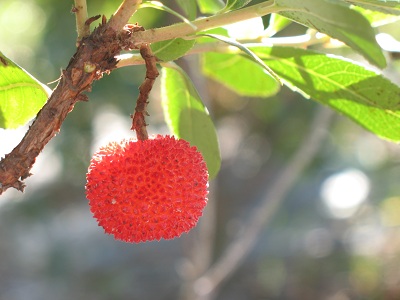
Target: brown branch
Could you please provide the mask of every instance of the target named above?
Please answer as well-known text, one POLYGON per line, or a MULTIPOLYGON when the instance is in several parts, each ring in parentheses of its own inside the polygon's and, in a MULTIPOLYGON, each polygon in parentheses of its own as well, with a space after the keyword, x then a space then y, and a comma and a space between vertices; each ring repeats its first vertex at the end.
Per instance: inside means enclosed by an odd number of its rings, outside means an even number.
POLYGON ((149 94, 152 88, 156 78, 159 76, 159 73, 156 66, 156 57, 152 53, 150 46, 146 42, 140 46, 140 53, 143 58, 145 62, 146 68, 146 75, 144 81, 139 88, 139 93, 137 101, 134 115, 130 117, 132 117, 132 130, 135 130, 138 140, 144 140, 148 139, 148 135, 146 127, 145 116, 149 114, 146 110, 147 107, 149 94))
POLYGON ((108 73, 116 67, 117 61, 115 57, 124 49, 131 49, 132 45, 129 40, 134 32, 144 29, 141 27, 132 25, 124 27, 124 30, 118 33, 107 25, 104 17, 102 23, 92 34, 83 38, 81 43, 76 52, 71 59, 66 69, 62 71, 62 75, 59 83, 44 107, 39 112, 35 120, 20 143, 8 154, 0 162, 0 195, 10 187, 23 191, 24 187, 23 180, 30 176, 30 171, 37 157, 44 147, 59 131, 62 123, 67 115, 78 101, 87 100, 87 96, 81 93, 86 91, 90 91, 92 82, 101 78, 104 73, 108 73))

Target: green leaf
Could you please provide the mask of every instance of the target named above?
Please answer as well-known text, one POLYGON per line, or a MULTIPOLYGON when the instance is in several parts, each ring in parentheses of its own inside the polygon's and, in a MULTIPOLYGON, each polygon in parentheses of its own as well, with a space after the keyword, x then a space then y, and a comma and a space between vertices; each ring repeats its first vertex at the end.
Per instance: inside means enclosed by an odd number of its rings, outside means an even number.
POLYGON ((164 11, 169 13, 177 17, 190 26, 194 29, 196 30, 197 28, 189 19, 185 18, 185 17, 174 10, 165 5, 159 1, 144 1, 140 6, 140 8, 152 8, 164 11))
POLYGON ((192 1, 184 0, 176 0, 177 3, 182 9, 185 13, 189 20, 193 20, 196 18, 197 12, 197 7, 196 2, 192 1))
POLYGON ((49 88, 42 84, 26 71, 22 68, 6 57, 0 52, 0 128, 13 129, 25 124, 37 114, 46 101, 51 92, 49 88))
POLYGON ((195 43, 195 40, 185 40, 180 38, 176 38, 176 39, 152 43, 151 46, 153 53, 157 58, 163 61, 171 61, 175 60, 184 55, 187 51, 191 49, 195 43))
POLYGON ((223 36, 228 38, 229 36, 227 29, 222 27, 218 27, 212 29, 201 32, 196 39, 196 41, 198 44, 207 43, 215 43, 215 38, 211 37, 213 35, 223 36))
POLYGON ((397 21, 400 20, 400 14, 396 16, 397 15, 387 14, 382 12, 365 9, 361 7, 357 6, 352 6, 352 8, 362 14, 370 23, 372 27, 376 27, 386 25, 397 21))
POLYGON ((238 9, 246 5, 252 1, 253 0, 227 0, 226 4, 224 8, 221 12, 225 12, 238 9))
POLYGON ((196 146, 202 154, 207 164, 210 179, 214 178, 217 174, 220 168, 221 160, 216 130, 207 110, 202 102, 198 93, 190 79, 183 70, 176 65, 171 64, 163 64, 164 67, 161 73, 161 85, 162 105, 167 124, 174 135, 187 141, 192 145, 196 146))
POLYGON ((328 105, 337 111, 343 113, 368 130, 385 139, 400 143, 400 88, 384 77, 376 73, 350 61, 328 55, 301 49, 280 47, 266 48, 251 48, 260 57, 280 76, 286 85, 321 103, 328 105))
POLYGON ((232 39, 226 37, 213 34, 200 34, 201 37, 201 35, 208 36, 221 41, 228 44, 236 47, 249 56, 249 58, 266 70, 270 76, 280 83, 280 78, 256 55, 247 47, 244 45, 232 39))
POLYGON ((268 36, 270 37, 274 35, 278 32, 282 30, 292 23, 293 22, 289 19, 278 14, 274 14, 276 13, 272 14, 270 19, 268 28, 266 30, 266 36, 268 36))
POLYGON ((343 42, 361 54, 371 63, 381 68, 386 67, 386 61, 381 49, 375 39, 375 33, 368 21, 359 13, 351 9, 337 1, 317 0, 276 0, 275 3, 278 7, 287 8, 288 11, 281 12, 282 15, 306 26, 317 30, 343 42))
POLYGON ((209 52, 202 55, 202 70, 205 75, 219 82, 242 96, 259 97, 269 97, 275 95, 280 89, 280 84, 265 72, 262 67, 245 57, 237 54, 213 53, 209 52))
POLYGON ((400 2, 397 0, 346 0, 347 2, 370 10, 379 11, 386 14, 400 15, 400 2))
MULTIPOLYGON (((222 0, 197 0, 197 2, 200 12, 204 14, 214 14, 223 9, 225 4, 224 3, 222 0)), ((192 0, 185 0, 188 1, 194 1, 192 0)))

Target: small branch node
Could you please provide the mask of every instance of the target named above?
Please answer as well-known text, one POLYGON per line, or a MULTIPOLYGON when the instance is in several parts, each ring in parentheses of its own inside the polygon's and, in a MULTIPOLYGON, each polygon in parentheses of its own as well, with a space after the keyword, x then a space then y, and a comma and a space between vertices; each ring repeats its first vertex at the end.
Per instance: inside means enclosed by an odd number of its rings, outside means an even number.
MULTIPOLYGON (((97 16, 93 16, 89 18, 85 21, 85 25, 88 26, 92 25, 90 24, 97 20, 102 16, 100 15, 95 15, 97 16)), ((103 18, 105 18, 104 15, 103 18)))

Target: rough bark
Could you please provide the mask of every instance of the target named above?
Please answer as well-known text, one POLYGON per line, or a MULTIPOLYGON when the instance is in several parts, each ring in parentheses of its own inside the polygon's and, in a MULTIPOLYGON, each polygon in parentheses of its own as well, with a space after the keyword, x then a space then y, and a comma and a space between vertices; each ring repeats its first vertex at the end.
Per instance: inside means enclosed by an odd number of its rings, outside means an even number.
POLYGON ((59 132, 61 125, 69 112, 73 109, 75 104, 79 101, 87 101, 87 96, 83 93, 91 90, 91 86, 94 81, 100 79, 104 73, 108 73, 116 67, 117 61, 115 57, 123 50, 129 50, 135 48, 131 41, 132 35, 136 32, 144 29, 136 25, 126 25, 122 31, 118 32, 109 27, 104 16, 102 22, 90 35, 81 40, 76 52, 72 57, 66 69, 62 71, 61 77, 57 86, 45 105, 40 111, 24 137, 16 147, 0 161, 0 195, 10 187, 23 191, 25 185, 23 181, 31 175, 30 171, 37 157, 47 143, 59 132))

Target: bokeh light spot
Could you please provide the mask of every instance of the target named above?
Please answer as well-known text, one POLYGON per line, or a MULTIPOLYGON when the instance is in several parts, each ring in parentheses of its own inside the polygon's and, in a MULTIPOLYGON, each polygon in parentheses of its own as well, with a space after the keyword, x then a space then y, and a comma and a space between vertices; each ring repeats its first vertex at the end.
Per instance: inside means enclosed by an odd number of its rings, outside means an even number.
POLYGON ((327 178, 324 182, 321 189, 321 197, 329 212, 334 218, 346 218, 351 216, 356 212, 358 208, 367 198, 370 188, 370 183, 368 177, 361 171, 354 169, 348 169, 327 178))

